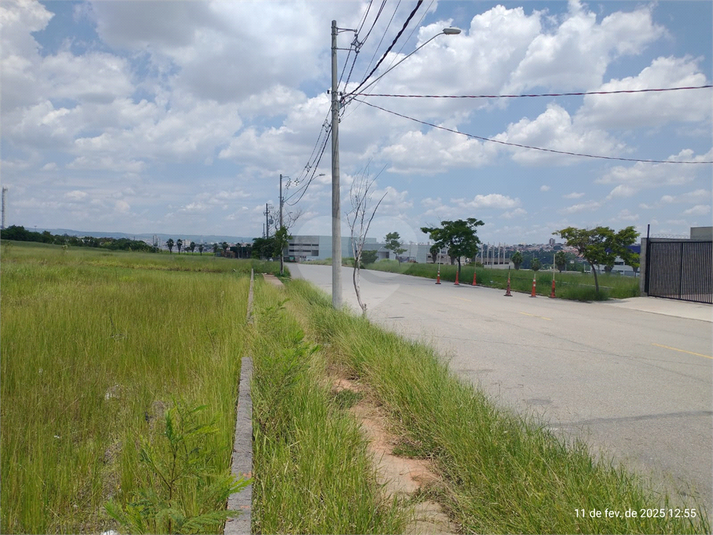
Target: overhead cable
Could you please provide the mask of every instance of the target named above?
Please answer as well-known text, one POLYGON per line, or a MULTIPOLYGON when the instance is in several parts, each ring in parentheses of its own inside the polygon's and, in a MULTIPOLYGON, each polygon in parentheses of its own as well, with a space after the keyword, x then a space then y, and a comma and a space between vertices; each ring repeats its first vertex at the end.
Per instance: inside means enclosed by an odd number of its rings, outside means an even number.
POLYGON ((406 94, 366 93, 359 93, 353 92, 352 95, 357 96, 403 98, 424 98, 447 99, 486 99, 519 98, 554 97, 620 94, 628 94, 654 92, 663 92, 700 89, 713 88, 713 85, 709 85, 676 87, 668 88, 655 88, 601 91, 594 91, 559 93, 525 94, 484 95, 428 95, 406 94))
POLYGON ((389 110, 360 99, 354 99, 354 100, 385 112, 426 126, 486 142, 496 143, 502 145, 557 154, 595 159, 611 160, 642 163, 663 164, 713 164, 713 161, 679 161, 629 158, 587 154, 533 146, 509 142, 462 132, 460 131, 410 117, 400 113, 389 110))
POLYGON ((422 4, 424 0, 418 0, 417 4, 413 10, 412 10, 404 24, 395 37, 393 41, 372 70, 357 87, 352 93, 358 91, 368 80, 374 73, 378 68, 393 48, 407 27, 409 23, 416 13, 422 4))

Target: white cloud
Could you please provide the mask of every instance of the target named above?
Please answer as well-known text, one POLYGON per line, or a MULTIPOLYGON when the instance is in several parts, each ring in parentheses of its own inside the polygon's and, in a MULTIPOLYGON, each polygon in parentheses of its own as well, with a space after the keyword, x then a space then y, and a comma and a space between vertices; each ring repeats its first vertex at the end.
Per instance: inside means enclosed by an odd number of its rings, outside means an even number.
POLYGON ((599 202, 595 201, 589 201, 587 202, 578 204, 570 206, 559 211, 560 213, 565 214, 573 214, 581 212, 598 210, 597 209, 603 205, 599 202))
POLYGON ((514 199, 501 194, 497 194, 479 195, 481 194, 475 196, 472 200, 458 199, 451 199, 451 202, 462 208, 468 208, 479 209, 483 208, 508 209, 518 207, 521 203, 519 198, 514 199))
POLYGON ((550 191, 551 187, 547 185, 543 185, 541 186, 540 187, 540 191, 545 192, 550 191))
POLYGON ((116 213, 117 212, 123 213, 127 213, 129 212, 131 208, 129 204, 125 201, 121 200, 117 200, 114 205, 116 213))
MULTIPOLYGON (((595 128, 628 128, 659 127, 671 122, 699 122, 710 125, 712 104, 709 89, 666 92, 654 92, 613 95, 592 95, 584 97, 584 103, 576 115, 578 121, 595 128)), ((698 67, 699 60, 690 58, 660 57, 656 59, 637 76, 611 81, 598 87, 596 91, 609 91, 699 86, 710 83, 698 67)))
POLYGON ((650 8, 640 8, 632 12, 614 12, 597 23, 597 15, 590 11, 577 0, 570 0, 568 13, 562 22, 551 33, 540 33, 529 46, 526 55, 512 75, 507 91, 515 92, 531 87, 539 86, 563 90, 596 87, 600 84, 609 64, 613 59, 625 55, 639 54, 645 47, 665 34, 665 29, 653 23, 650 8))
POLYGON ((693 207, 684 211, 683 214, 686 215, 705 215, 711 212, 711 205, 697 205, 693 207))
POLYGON ((88 193, 79 190, 75 190, 69 192, 64 195, 65 198, 71 201, 80 201, 85 199, 88 197, 88 193))
POLYGON ((582 192, 571 192, 573 193, 566 194, 562 196, 562 198, 567 199, 577 199, 582 197, 586 194, 582 192))
MULTIPOLYGON (((557 104, 549 104, 546 111, 533 120, 525 118, 516 123, 511 123, 505 132, 497 135, 495 139, 500 141, 566 152, 606 155, 616 154, 623 149, 623 145, 613 139, 603 130, 585 128, 575 123, 568 112, 557 104)), ((535 150, 512 147, 507 147, 513 154, 512 159, 524 165, 541 165, 546 164, 565 165, 581 162, 579 158, 572 157, 535 150)))

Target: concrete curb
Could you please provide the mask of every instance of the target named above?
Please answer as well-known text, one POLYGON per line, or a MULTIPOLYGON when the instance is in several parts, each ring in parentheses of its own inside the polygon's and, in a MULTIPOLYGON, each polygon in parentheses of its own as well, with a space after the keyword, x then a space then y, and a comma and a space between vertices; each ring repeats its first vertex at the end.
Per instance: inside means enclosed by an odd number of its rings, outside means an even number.
MULTIPOLYGON (((231 471, 236 478, 252 478, 252 404, 250 386, 252 375, 252 361, 250 357, 243 357, 241 364, 241 374, 239 388, 239 392, 231 471)), ((242 490, 231 495, 228 499, 228 509, 242 512, 237 518, 228 519, 225 524, 224 535, 242 535, 251 533, 251 517, 252 483, 242 490)))

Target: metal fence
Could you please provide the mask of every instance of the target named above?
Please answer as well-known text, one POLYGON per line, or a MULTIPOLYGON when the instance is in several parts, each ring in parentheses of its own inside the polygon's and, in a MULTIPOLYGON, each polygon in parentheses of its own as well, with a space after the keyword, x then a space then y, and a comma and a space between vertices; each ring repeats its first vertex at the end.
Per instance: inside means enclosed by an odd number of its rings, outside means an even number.
POLYGON ((647 240, 646 257, 646 268, 645 291, 647 295, 689 301, 708 303, 713 303, 713 242, 709 241, 679 240, 659 240, 653 239, 647 240))

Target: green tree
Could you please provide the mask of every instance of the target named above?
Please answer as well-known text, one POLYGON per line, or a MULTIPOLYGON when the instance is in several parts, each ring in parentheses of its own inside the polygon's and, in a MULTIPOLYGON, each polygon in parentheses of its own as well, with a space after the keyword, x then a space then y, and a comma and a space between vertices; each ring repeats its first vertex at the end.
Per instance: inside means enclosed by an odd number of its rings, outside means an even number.
POLYGON ((174 244, 174 240, 171 238, 169 238, 166 243, 166 244, 169 249, 169 253, 172 253, 172 251, 174 244))
POLYGON ((440 251, 440 247, 436 244, 435 244, 430 247, 429 251, 434 264, 438 262, 438 256, 440 251))
POLYGON ((477 254, 480 241, 477 235, 477 227, 482 226, 484 222, 474 218, 469 218, 465 220, 447 221, 441 221, 441 227, 422 227, 421 231, 429 235, 430 239, 434 240, 435 244, 441 248, 447 248, 449 256, 457 259, 458 265, 458 273, 460 276, 461 264, 460 257, 472 258, 477 254))
POLYGON ((191 241, 189 246, 188 249, 189 249, 191 253, 194 253, 196 247, 196 243, 193 241, 191 241))
POLYGON ((198 245, 199 252, 202 256, 202 254, 204 250, 204 243, 203 245, 202 243, 198 245))
POLYGON ((216 243, 213 243, 212 247, 213 251, 213 252, 217 254, 220 250, 220 246, 216 243))
POLYGON ((275 246, 275 240, 274 236, 267 238, 254 238, 253 243, 251 254, 251 258, 262 259, 270 258, 274 256, 275 246))
POLYGON ((554 262, 558 270, 561 272, 565 270, 567 261, 566 258, 564 251, 559 251, 555 254, 554 261, 554 262))
POLYGON ((176 242, 177 249, 179 254, 180 254, 183 244, 183 240, 179 238, 176 242))
POLYGON ((221 247, 223 251, 223 255, 226 256, 227 256, 227 252, 229 245, 226 241, 222 242, 221 247))
POLYGON ((523 257, 521 252, 517 251, 512 255, 511 260, 516 270, 519 270, 521 265, 523 262, 523 257))
POLYGON ((599 226, 593 229, 584 229, 569 227, 554 232, 553 234, 561 236, 569 246, 575 247, 580 255, 588 262, 594 275, 596 292, 599 293, 598 277, 595 265, 613 266, 617 256, 621 257, 627 264, 638 263, 639 254, 632 252, 628 247, 634 244, 639 234, 632 225, 616 233, 612 228, 599 226))
POLYGON ((407 251, 402 246, 402 244, 400 240, 400 236, 398 232, 390 232, 385 237, 385 241, 386 243, 385 248, 393 252, 400 264, 399 254, 400 255, 407 251))
POLYGON ((376 262, 379 253, 375 250, 363 250, 361 257, 362 266, 370 264, 376 262))
POLYGON ((279 255, 280 261, 280 275, 284 275, 284 253, 288 246, 289 240, 293 238, 288 232, 288 228, 283 225, 276 231, 273 237, 274 243, 274 255, 279 255))
POLYGON ((531 265, 531 269, 536 272, 540 270, 542 266, 542 264, 540 260, 536 257, 532 260, 531 265))

